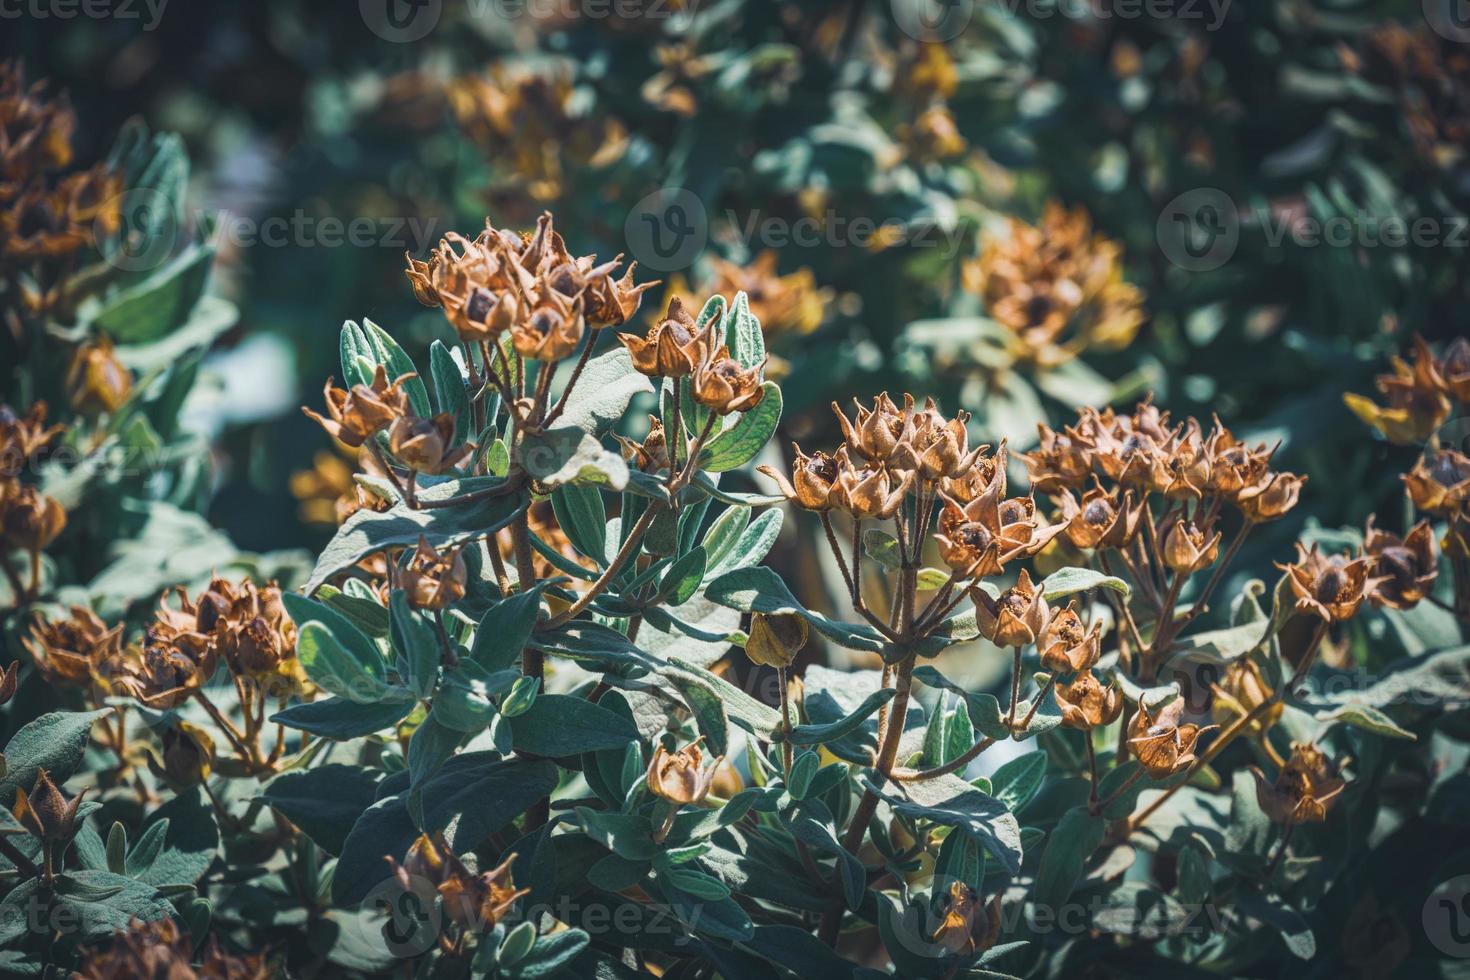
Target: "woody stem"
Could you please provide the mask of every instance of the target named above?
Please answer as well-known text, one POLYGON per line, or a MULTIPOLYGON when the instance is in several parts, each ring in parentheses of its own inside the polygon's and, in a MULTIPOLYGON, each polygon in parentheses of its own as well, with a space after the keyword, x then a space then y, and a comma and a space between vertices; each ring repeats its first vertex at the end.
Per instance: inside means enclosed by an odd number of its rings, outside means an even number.
POLYGON ((557 402, 544 419, 543 426, 548 428, 561 417, 568 403, 570 396, 589 360, 596 344, 597 332, 588 330, 586 342, 569 378, 557 402))
POLYGON ((1050 677, 1032 704, 1027 714, 1018 727, 1021 732, 1026 731, 1029 725, 1037 713, 1042 703, 1055 685, 1058 675, 1055 671, 1050 677))
POLYGON ((1193 605, 1178 624, 1180 631, 1197 617, 1207 610, 1207 602, 1248 535, 1255 525, 1254 521, 1247 519, 1232 540, 1193 605))
POLYGON ((1092 812, 1099 813, 1104 811, 1114 802, 1121 797, 1146 774, 1146 770, 1140 768, 1127 778, 1119 788, 1108 796, 1096 802, 1096 805, 1092 812))
POLYGON ((1096 755, 1091 729, 1083 732, 1089 770, 1090 787, 1089 792, 1089 809, 1095 812, 1098 806, 1098 773, 1096 755))
POLYGON ((1275 851, 1264 872, 1264 877, 1269 879, 1273 874, 1285 856, 1296 826, 1296 822, 1290 822, 1285 825, 1281 839, 1275 851))
MULTIPOLYGON (((527 592, 535 586, 535 573, 530 538, 529 519, 526 511, 522 510, 512 523, 512 539, 520 592, 527 592)), ((544 653, 527 645, 522 651, 522 670, 523 676, 536 678, 544 688, 544 674, 545 664, 544 653)), ((543 797, 526 810, 524 831, 528 833, 544 826, 549 816, 549 798, 543 797)))
POLYGON ((781 730, 783 734, 782 750, 784 769, 788 779, 793 766, 794 751, 790 739, 791 727, 790 723, 788 685, 785 667, 778 667, 777 672, 781 717, 781 730))
POLYGON ((925 770, 895 769, 890 775, 893 780, 903 782, 921 781, 934 778, 961 770, 995 742, 994 738, 986 737, 957 757, 942 765, 925 770))
POLYGON ((1022 647, 1018 644, 1014 650, 1012 681, 1010 704, 1007 716, 1007 727, 1013 727, 1020 694, 1020 682, 1022 667, 1022 647))

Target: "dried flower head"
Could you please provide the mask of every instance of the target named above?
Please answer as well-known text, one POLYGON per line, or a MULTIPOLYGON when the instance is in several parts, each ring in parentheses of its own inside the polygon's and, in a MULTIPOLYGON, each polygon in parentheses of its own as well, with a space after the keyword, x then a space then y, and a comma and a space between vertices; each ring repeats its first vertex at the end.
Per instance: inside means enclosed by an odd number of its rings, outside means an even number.
POLYGON ((1048 606, 1041 590, 1031 581, 1028 570, 1023 569, 1016 584, 1002 591, 998 598, 993 598, 983 589, 977 588, 970 591, 976 610, 977 624, 981 635, 999 646, 1014 647, 1036 643, 1048 621, 1048 606))
POLYGON ((66 511, 57 500, 42 493, 31 485, 17 485, 8 493, 0 497, 0 544, 36 554, 47 547, 65 529, 67 522, 66 511))
POLYGON ((450 849, 441 834, 430 835, 422 834, 411 845, 402 864, 390 856, 386 858, 394 877, 406 891, 417 892, 418 879, 435 888, 442 898, 445 915, 460 927, 475 931, 491 930, 529 890, 515 888, 511 868, 516 855, 510 855, 499 865, 489 871, 477 874, 470 871, 450 849))
POLYGON ((661 419, 655 415, 648 415, 649 427, 648 432, 641 443, 615 434, 625 459, 638 470, 647 473, 656 473, 670 468, 670 462, 664 427, 661 419))
POLYGON ((72 406, 79 414, 91 416, 116 412, 126 401, 132 392, 132 374, 117 358, 111 342, 104 336, 77 349, 68 370, 66 384, 72 406))
POLYGON ((800 650, 806 645, 809 635, 809 626, 805 617, 794 614, 775 614, 753 613, 748 638, 745 648, 746 655, 755 664, 778 668, 787 668, 791 666, 800 650))
POLYGON ((1146 503, 1146 497, 1120 487, 1107 492, 1099 483, 1082 495, 1080 505, 1070 492, 1063 491, 1058 497, 1061 507, 1062 517, 1066 522, 1064 534, 1073 547, 1087 549, 1120 549, 1132 542, 1139 528, 1146 503))
MULTIPOLYGON (((768 248, 757 254, 748 263, 740 264, 715 257, 710 262, 710 276, 701 282, 701 295, 734 295, 743 292, 747 295, 751 312, 768 335, 807 334, 817 329, 825 318, 825 308, 831 297, 831 290, 818 287, 811 269, 801 268, 786 275, 777 274, 778 253, 768 248)), ((680 294, 686 291, 674 289, 671 283, 671 291, 680 294)))
POLYGON ((953 881, 950 886, 943 919, 931 939, 954 955, 968 956, 986 950, 994 945, 1000 934, 1001 922, 1000 895, 995 896, 988 904, 980 904, 975 893, 961 881, 953 881))
POLYGON ((1346 404, 1362 421, 1376 429, 1394 444, 1409 445, 1424 442, 1448 417, 1451 405, 1444 393, 1445 385, 1434 357, 1423 337, 1415 337, 1412 364, 1398 357, 1392 358, 1392 373, 1378 376, 1374 384, 1385 399, 1385 404, 1380 406, 1368 398, 1352 393, 1343 395, 1346 404))
POLYGON ((16 476, 39 461, 40 456, 67 427, 61 423, 46 426, 47 405, 43 400, 31 405, 24 416, 18 415, 9 405, 0 405, 0 479, 16 476))
POLYGON ((1275 823, 1292 824, 1324 821, 1327 812, 1346 786, 1335 765, 1316 746, 1309 743, 1294 743, 1289 757, 1274 781, 1268 782, 1260 768, 1250 767, 1256 781, 1257 799, 1263 812, 1275 823))
POLYGON ((1053 430, 1043 423, 1038 423, 1039 444, 1037 449, 1022 455, 1033 489, 1044 494, 1054 494, 1067 488, 1080 489, 1093 469, 1094 460, 1090 441, 1072 428, 1066 427, 1060 431, 1053 430))
POLYGON ((692 390, 695 401, 720 415, 749 411, 760 403, 764 395, 761 376, 765 360, 751 368, 745 368, 731 356, 727 347, 723 347, 696 367, 692 380, 692 390))
POLYGON ((196 954, 194 942, 173 918, 164 917, 153 921, 132 920, 125 930, 119 930, 107 946, 85 949, 77 966, 75 980, 125 980, 129 978, 148 978, 152 980, 269 980, 280 975, 279 970, 264 954, 236 955, 226 952, 212 934, 196 954))
POLYGON ((1180 723, 1184 704, 1183 699, 1177 698, 1153 713, 1142 700, 1128 727, 1128 745, 1145 770, 1153 779, 1162 779, 1184 771, 1195 762, 1194 751, 1198 736, 1210 730, 1191 723, 1180 723))
POLYGON ((441 413, 428 420, 409 413, 394 419, 387 432, 389 449, 394 458, 414 472, 435 475, 443 474, 455 468, 474 452, 475 446, 470 443, 456 445, 454 441, 455 419, 450 413, 441 413))
POLYGON ((664 317, 651 327, 644 339, 628 333, 618 333, 618 339, 628 349, 635 369, 646 375, 656 377, 683 377, 691 375, 707 356, 711 345, 711 335, 708 327, 698 329, 694 318, 676 295, 671 301, 664 317))
POLYGON ((401 584, 407 595, 410 605, 417 609, 441 610, 465 596, 468 571, 460 548, 447 548, 441 552, 430 546, 422 535, 414 553, 401 573, 401 584))
POLYGON ((1252 736, 1260 735, 1276 724, 1284 710, 1284 705, 1278 700, 1262 710, 1262 706, 1274 700, 1274 692, 1266 681, 1258 664, 1251 657, 1247 656, 1228 663, 1220 680, 1210 686, 1214 696, 1211 705, 1211 718, 1218 725, 1228 725, 1261 708, 1261 712, 1243 732, 1252 736))
POLYGON ((806 509, 820 512, 830 510, 839 505, 837 486, 846 452, 841 449, 836 457, 820 451, 809 456, 803 453, 798 445, 793 443, 794 460, 793 465, 794 484, 772 466, 762 464, 757 470, 777 483, 781 493, 789 500, 806 509))
POLYGON ((29 636, 22 641, 43 678, 53 685, 86 686, 97 680, 99 667, 117 656, 122 650, 122 625, 108 629, 103 620, 87 607, 73 606, 67 619, 39 619, 31 625, 29 636))
POLYGON ((1170 522, 1162 532, 1160 546, 1165 564, 1172 570, 1181 574, 1192 574, 1215 563, 1222 534, 1218 531, 1211 535, 1209 525, 1202 529, 1192 520, 1179 517, 1170 522))
POLYGON ((661 743, 657 746, 647 770, 647 784, 649 791, 659 798, 678 805, 700 804, 708 794, 716 771, 724 756, 716 758, 709 768, 704 768, 699 743, 703 740, 702 736, 689 745, 671 753, 661 743))
POLYGON ((1123 706, 1123 697, 1121 687, 1115 679, 1106 687, 1101 684, 1091 670, 1083 670, 1071 679, 1058 682, 1054 690, 1055 697, 1065 726, 1086 731, 1109 724, 1118 718, 1123 706))
POLYGON ((1438 364, 1438 369, 1446 392, 1454 400, 1461 403, 1470 403, 1470 341, 1463 337, 1457 337, 1447 345, 1438 364))
POLYGON ((876 465, 855 466, 846 453, 839 450, 838 458, 839 470, 833 496, 836 506, 847 511, 858 519, 891 518, 897 511, 914 480, 915 474, 912 470, 892 473, 887 469, 876 465))
POLYGON ((34 783, 29 793, 22 787, 16 787, 16 800, 12 809, 15 819, 37 838, 47 843, 70 840, 75 830, 75 816, 86 791, 69 800, 50 779, 44 768, 37 771, 34 783))
POLYGON ((1243 488, 1235 495, 1235 501, 1240 510, 1248 520, 1259 523, 1274 520, 1284 515, 1296 506, 1301 489, 1307 477, 1283 472, 1266 474, 1255 484, 1243 488))
POLYGON ((1101 653, 1100 639, 1102 626, 1095 622, 1089 630, 1084 625, 1073 601, 1064 609, 1053 612, 1038 640, 1037 644, 1043 669, 1055 673, 1072 673, 1090 669, 1097 663, 1101 653))
POLYGON ((1364 552, 1369 561, 1369 598, 1375 607, 1386 606, 1397 609, 1407 609, 1416 605, 1431 593, 1438 574, 1438 563, 1433 530, 1427 521, 1421 521, 1403 538, 1376 528, 1370 515, 1365 532, 1364 552))
POLYGON ((1436 516, 1447 517, 1461 509, 1470 497, 1470 457, 1453 450, 1442 449, 1428 457, 1419 459, 1411 471, 1403 477, 1407 493, 1416 509, 1436 516))
POLYGON ((1297 542, 1298 562, 1288 565, 1277 563, 1277 567, 1286 572, 1296 600, 1295 608, 1330 622, 1341 622, 1353 617, 1367 594, 1369 565, 1367 557, 1350 558, 1343 554, 1321 555, 1315 543, 1309 551, 1297 542))
POLYGON ((158 758, 149 757, 148 764, 151 772, 177 790, 183 790, 196 785, 209 777, 214 763, 215 751, 213 739, 204 728, 179 720, 161 734, 161 751, 158 758))
POLYGON ((389 384, 384 366, 377 365, 370 385, 357 384, 346 390, 334 387, 330 378, 324 387, 324 399, 329 417, 324 417, 311 409, 303 408, 304 413, 318 422, 334 438, 350 448, 359 448, 371 437, 410 411, 408 397, 403 385, 413 374, 404 374, 389 384))
POLYGON ((1011 218, 1007 235, 986 238, 979 257, 965 266, 965 285, 984 299, 989 315, 1012 333, 1014 356, 1047 367, 1061 364, 1089 348, 1120 349, 1132 342, 1144 320, 1141 291, 1122 279, 1122 247, 1115 241, 1093 232, 1088 214, 1080 208, 1069 211, 1056 202, 1048 204, 1036 227, 1011 218))

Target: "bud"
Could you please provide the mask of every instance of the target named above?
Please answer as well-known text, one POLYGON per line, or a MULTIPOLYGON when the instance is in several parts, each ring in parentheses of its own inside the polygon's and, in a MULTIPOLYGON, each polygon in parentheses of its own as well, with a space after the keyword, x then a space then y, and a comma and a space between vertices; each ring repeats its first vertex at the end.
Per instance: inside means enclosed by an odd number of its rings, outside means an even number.
POLYGON ((183 790, 196 785, 209 777, 215 756, 213 740, 206 730, 181 720, 174 726, 164 731, 161 737, 162 747, 161 762, 150 756, 147 764, 154 775, 165 780, 177 790, 183 790))
POLYGON ((106 337, 100 337, 93 343, 82 345, 75 353, 66 378, 67 391, 73 408, 81 415, 91 416, 114 412, 126 402, 132 390, 132 375, 117 359, 111 342, 106 337))
POLYGON ((749 637, 745 647, 746 656, 755 664, 783 669, 791 666, 801 648, 806 645, 809 635, 808 621, 803 617, 795 614, 775 614, 753 613, 749 637))
POLYGON ((74 832, 75 815, 86 791, 69 801, 65 796, 51 781, 46 770, 41 768, 37 773, 33 787, 29 794, 21 787, 17 787, 13 814, 18 821, 36 837, 46 842, 70 840, 74 832))
POLYGON ((698 746, 704 740, 702 736, 684 748, 671 753, 661 744, 657 745, 647 771, 647 786, 654 795, 677 805, 692 805, 701 803, 708 794, 718 767, 724 757, 719 757, 709 769, 702 769, 703 756, 698 746))

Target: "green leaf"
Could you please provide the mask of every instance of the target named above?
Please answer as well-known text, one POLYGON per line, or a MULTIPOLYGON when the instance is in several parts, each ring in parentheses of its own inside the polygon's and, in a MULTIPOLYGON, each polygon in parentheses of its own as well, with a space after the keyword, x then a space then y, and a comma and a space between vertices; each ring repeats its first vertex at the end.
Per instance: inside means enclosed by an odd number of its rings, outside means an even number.
POLYGON ((1314 933, 1303 915, 1277 897, 1244 892, 1239 894, 1236 901, 1240 911, 1259 920, 1267 926, 1267 932, 1279 936, 1293 955, 1303 960, 1310 961, 1314 959, 1317 949, 1314 933))
POLYGON ((642 861, 652 859, 660 848, 651 838, 652 828, 647 820, 641 816, 595 811, 579 806, 576 811, 580 824, 589 836, 621 857, 630 860, 642 861))
POLYGON ((671 655, 666 664, 660 666, 659 672, 688 697, 688 692, 696 687, 703 688, 721 702, 730 719, 759 737, 769 739, 780 722, 779 712, 752 697, 744 691, 702 667, 671 655))
POLYGON ((258 798, 280 813, 322 849, 333 855, 340 855, 348 835, 358 819, 375 802, 379 776, 362 766, 332 763, 310 769, 287 772, 272 779, 258 798))
POLYGON ((588 361, 559 421, 566 425, 596 434, 622 418, 633 398, 640 394, 652 393, 654 389, 650 380, 634 369, 627 349, 620 345, 588 361))
POLYGON ((557 766, 546 760, 502 760, 493 752, 469 752, 456 757, 425 783, 423 789, 423 828, 426 833, 443 832, 451 848, 459 854, 475 848, 491 834, 508 824, 556 789, 558 778, 557 766))
MULTIPOLYGON (((1011 731, 1005 723, 1002 710, 995 696, 985 692, 970 692, 946 677, 931 665, 920 665, 913 670, 913 678, 924 684, 958 694, 965 700, 974 730, 987 737, 995 739, 1005 739, 1011 737, 1011 731)), ((1043 715, 1039 712, 1033 722, 1039 721, 1043 715)))
POLYGON ((806 609, 792 595, 784 582, 773 569, 762 566, 731 570, 707 585, 706 595, 713 601, 744 612, 759 612, 769 614, 792 613, 802 616, 820 633, 842 646, 867 652, 881 653, 885 646, 882 637, 866 625, 842 623, 806 609))
POLYGON ((1130 588, 1126 582, 1121 579, 1090 569, 1069 566, 1062 568, 1048 576, 1040 585, 1045 599, 1051 603, 1078 593, 1098 588, 1107 588, 1118 593, 1126 599, 1130 593, 1130 588))
POLYGON ((363 704, 375 703, 389 691, 380 657, 361 659, 339 641, 323 623, 314 620, 298 625, 297 657, 308 677, 321 688, 332 694, 363 704))
MULTIPOLYGON (((350 516, 322 551, 304 590, 310 595, 330 577, 349 568, 375 552, 394 547, 413 547, 422 536, 435 548, 460 545, 468 541, 489 536, 510 523, 526 504, 523 493, 475 499, 468 502, 415 510, 400 502, 382 514, 365 508, 350 516)), ((504 482, 497 477, 475 477, 458 480, 451 480, 422 489, 418 495, 420 500, 436 502, 492 488, 504 482)))
POLYGON ((898 569, 901 563, 900 551, 897 539, 892 535, 875 527, 864 530, 862 539, 863 549, 867 556, 887 568, 898 569))
POLYGON ((560 757, 609 748, 618 748, 639 737, 638 729, 631 722, 614 712, 578 697, 548 694, 539 696, 529 711, 511 720, 515 750, 541 756, 560 757))
POLYGON ((558 524, 579 552, 597 563, 599 567, 607 567, 606 543, 606 530, 607 518, 601 492, 596 487, 572 485, 558 487, 552 494, 551 501, 558 524))
POLYGON ((433 626, 409 605, 407 595, 402 589, 395 589, 390 596, 390 624, 393 646, 408 668, 408 679, 411 688, 420 699, 430 697, 437 683, 441 657, 440 640, 433 626))
POLYGON ((532 635, 538 616, 542 592, 540 587, 506 597, 486 611, 476 629, 469 657, 488 671, 493 672, 510 667, 521 655, 532 635))
POLYGON ((598 861, 587 870, 587 880, 596 887, 612 892, 618 892, 642 883, 646 879, 652 864, 647 860, 630 860, 615 853, 607 855, 598 861))
POLYGON ((216 252, 212 246, 195 244, 191 246, 140 282, 120 291, 108 300, 92 323, 119 345, 144 344, 164 337, 186 322, 204 293, 216 252))
MULTIPOLYGON (((1114 797, 1142 767, 1138 760, 1130 760, 1123 765, 1112 767, 1100 781, 1098 789, 1098 797, 1105 800, 1114 797)), ((1103 809, 1103 815, 1106 819, 1117 820, 1129 816, 1146 784, 1144 780, 1139 779, 1134 782, 1103 809)))
POLYGON ((522 676, 515 681, 501 703, 501 713, 504 718, 511 719, 521 716, 533 708, 540 689, 541 679, 534 676, 522 676))
POLYGON ((390 617, 388 609, 376 599, 352 593, 354 587, 351 583, 360 581, 352 578, 348 583, 348 591, 341 591, 330 585, 324 585, 316 593, 317 600, 340 613, 367 636, 377 639, 387 639, 390 634, 390 617))
POLYGON ((1046 752, 1035 751, 1014 758, 1001 765, 991 776, 992 794, 1013 812, 1019 812, 1040 790, 1047 769, 1048 759, 1046 752))
POLYGON ((892 700, 897 691, 891 688, 884 688, 871 693, 857 709, 837 721, 825 724, 808 724, 795 726, 790 733, 790 740, 793 744, 802 745, 822 744, 840 739, 855 731, 882 706, 892 700))
MULTIPOLYGON (((702 472, 695 472, 692 487, 724 503, 744 507, 754 507, 767 506, 784 503, 786 499, 782 495, 742 493, 722 490, 708 475, 702 472)), ((654 496, 651 491, 645 495, 654 496)))
POLYGON ((973 787, 958 777, 946 776, 922 781, 906 782, 900 787, 909 799, 880 794, 898 814, 918 820, 926 820, 956 829, 971 836, 999 861, 1009 874, 1018 875, 1022 858, 1019 824, 1001 801, 973 787))
POLYGON ((733 553, 742 534, 750 524, 751 515, 748 509, 729 506, 711 524, 702 541, 707 557, 710 572, 714 573, 724 559, 733 553))
MULTIPOLYGON (((756 565, 763 560, 775 543, 782 527, 784 515, 780 510, 772 509, 764 512, 746 527, 740 534, 738 539, 719 563, 711 557, 710 566, 706 572, 706 579, 711 581, 729 571, 756 565)), ((749 510, 737 507, 733 512, 748 515, 749 510)))
POLYGON ((489 672, 473 660, 466 659, 461 661, 456 669, 445 674, 433 699, 433 715, 442 725, 461 732, 474 732, 483 729, 499 711, 495 700, 523 678, 518 669, 512 668, 489 672))
POLYGON ((1341 723, 1387 737, 1411 740, 1418 739, 1415 734, 1397 725, 1386 713, 1368 704, 1346 704, 1334 709, 1317 711, 1313 717, 1328 726, 1341 723))
POLYGON ((430 366, 436 401, 440 412, 451 415, 455 422, 453 439, 456 444, 462 443, 476 435, 472 430, 469 398, 463 371, 448 347, 436 338, 430 346, 430 366))
POLYGON ((677 607, 688 601, 697 591, 705 576, 706 554, 702 546, 697 546, 673 563, 663 577, 660 583, 657 595, 659 601, 671 607, 677 607))
POLYGON ((620 454, 605 448, 597 437, 581 429, 563 424, 547 431, 525 434, 521 446, 521 463, 529 474, 546 487, 555 487, 573 483, 591 486, 605 486, 616 491, 624 490, 629 480, 629 467, 620 454))
POLYGON ((695 898, 707 901, 719 901, 729 897, 731 893, 729 888, 715 878, 693 869, 674 867, 662 872, 659 877, 668 884, 695 898))
POLYGON ((819 756, 813 751, 803 751, 794 761, 790 772, 787 778, 787 791, 794 800, 803 800, 820 764, 819 756))
POLYGON ((1175 641, 1173 658, 1217 664, 1224 664, 1237 659, 1261 645, 1272 633, 1271 624, 1253 620, 1241 625, 1198 633, 1175 641))
POLYGON ((401 696, 367 704, 358 703, 344 698, 331 698, 295 705, 271 716, 271 721, 321 737, 337 740, 347 740, 375 733, 398 723, 414 708, 416 702, 404 692, 401 696))
POLYGON ((375 363, 384 365, 389 382, 404 374, 415 374, 403 386, 415 414, 425 418, 431 417, 433 413, 426 386, 414 363, 394 338, 371 320, 363 318, 362 330, 371 349, 375 363))
POLYGON ((21 728, 4 747, 4 776, 0 780, 0 803, 8 807, 14 804, 17 789, 31 790, 39 770, 45 769, 53 784, 62 785, 76 772, 81 763, 93 723, 113 710, 109 708, 82 712, 55 712, 42 715, 21 728))
POLYGON ((743 368, 750 368, 760 364, 767 357, 761 322, 751 311, 748 297, 744 291, 739 291, 724 319, 726 337, 725 342, 729 346, 731 355, 743 368))
POLYGON ((753 459, 772 437, 779 423, 783 406, 780 388, 773 381, 762 382, 763 397, 759 404, 749 411, 741 414, 736 422, 709 440, 701 452, 698 466, 706 472, 715 473, 736 469, 753 459))
MULTIPOLYGON (((66 872, 67 886, 57 888, 51 907, 49 922, 67 922, 67 939, 72 942, 87 942, 111 937, 115 932, 125 931, 133 919, 149 922, 159 920, 170 914, 173 907, 160 896, 153 885, 101 870, 82 870, 66 872), (100 894, 106 898, 90 898, 100 894)), ((35 893, 40 883, 39 879, 31 879, 15 887, 0 904, 0 944, 26 934, 33 925, 39 899, 35 893)))
POLYGON ((589 946, 590 938, 587 932, 576 928, 567 928, 551 934, 539 937, 534 947, 510 972, 514 980, 533 980, 562 975, 563 971, 571 969, 571 964, 589 946))
POLYGON ((420 832, 409 814, 403 795, 395 795, 377 801, 358 818, 345 840, 332 879, 331 893, 333 902, 342 907, 354 906, 363 901, 373 889, 389 878, 389 867, 384 858, 391 857, 401 862, 407 851, 420 832))
POLYGON ((1085 807, 1073 807, 1067 811, 1049 837, 1042 853, 1032 892, 1033 901, 1040 908, 1048 909, 1051 914, 1057 915, 1082 877, 1086 862, 1101 843, 1107 823, 1102 816, 1091 815, 1085 807))
POLYGON ((508 968, 514 967, 530 952, 535 942, 536 932, 534 923, 527 921, 511 929, 500 944, 497 957, 499 963, 508 968))

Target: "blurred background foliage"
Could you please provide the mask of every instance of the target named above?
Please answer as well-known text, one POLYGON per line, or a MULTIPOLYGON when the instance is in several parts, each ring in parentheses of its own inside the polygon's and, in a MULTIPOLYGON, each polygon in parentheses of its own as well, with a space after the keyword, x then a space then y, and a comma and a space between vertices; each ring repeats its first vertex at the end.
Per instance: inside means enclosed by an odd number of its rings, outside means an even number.
MULTIPOLYGON (((207 517, 249 551, 318 546, 331 532, 329 497, 346 472, 297 407, 333 369, 341 321, 368 316, 420 350, 447 329, 439 314, 417 307, 402 280, 403 251, 422 256, 447 230, 475 231, 488 213, 499 226, 525 226, 550 207, 580 252, 618 253, 650 192, 685 187, 702 205, 709 240, 683 267, 642 270, 691 295, 746 288, 771 334, 788 395, 784 437, 813 442, 831 437, 829 402, 883 389, 936 395, 947 409, 968 408, 977 437, 1034 441, 1034 419, 1067 420, 1077 404, 1129 403, 1148 392, 1175 413, 1219 417, 1251 437, 1283 442, 1278 464, 1310 475, 1298 515, 1254 540, 1238 564, 1243 576, 1286 554, 1305 520, 1336 528, 1373 509, 1397 527, 1402 507, 1398 480, 1415 450, 1390 447, 1353 421, 1341 393, 1367 390, 1388 356, 1419 332, 1437 343, 1466 331, 1466 128, 1470 123, 1470 66, 1465 47, 1433 32, 1419 3, 1177 3, 1167 17, 1119 16, 1122 4, 863 2, 742 3, 726 0, 432 2, 395 8, 433 29, 408 42, 368 23, 372 4, 172 3, 152 17, 7 19, 0 46, 69 94, 81 121, 78 159, 100 158, 128 116, 183 136, 191 159, 191 224, 218 244, 215 291, 239 306, 240 318, 205 363, 219 386, 208 406, 219 484, 207 517), (1239 235, 1232 254, 1215 268, 1189 270, 1174 260, 1215 222, 1239 235), (1286 230, 1339 216, 1355 230, 1348 245, 1297 242, 1286 230), (372 244, 326 244, 321 219, 372 218, 372 244), (1376 233, 1387 219, 1433 221, 1433 239, 1390 245, 1376 233), (277 245, 238 232, 270 217, 295 223, 277 245), (817 241, 786 241, 780 233, 805 217, 817 241), (292 476, 317 456, 316 477, 292 476)), ((807 561, 788 545, 777 564, 807 561)), ((655 290, 640 317, 665 306, 655 290)))

